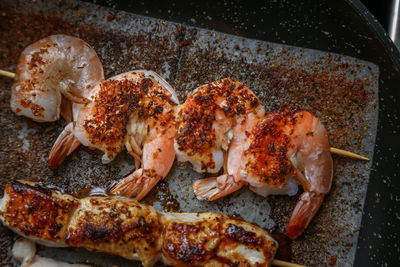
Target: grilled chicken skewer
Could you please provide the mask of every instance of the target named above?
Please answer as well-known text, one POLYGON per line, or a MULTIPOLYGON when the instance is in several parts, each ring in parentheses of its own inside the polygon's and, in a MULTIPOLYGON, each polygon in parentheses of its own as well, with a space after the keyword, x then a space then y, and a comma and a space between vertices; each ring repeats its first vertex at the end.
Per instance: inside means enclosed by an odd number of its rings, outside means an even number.
POLYGON ((161 213, 149 206, 141 204, 134 200, 118 197, 90 197, 79 199, 55 190, 51 190, 32 182, 20 181, 6 185, 4 196, 0 202, 0 221, 15 232, 40 244, 59 247, 80 247, 117 255, 133 260, 140 260, 144 266, 151 266, 160 260, 169 265, 176 266, 227 266, 232 263, 238 266, 270 266, 279 244, 265 230, 246 222, 232 219, 225 215, 212 213, 161 213))

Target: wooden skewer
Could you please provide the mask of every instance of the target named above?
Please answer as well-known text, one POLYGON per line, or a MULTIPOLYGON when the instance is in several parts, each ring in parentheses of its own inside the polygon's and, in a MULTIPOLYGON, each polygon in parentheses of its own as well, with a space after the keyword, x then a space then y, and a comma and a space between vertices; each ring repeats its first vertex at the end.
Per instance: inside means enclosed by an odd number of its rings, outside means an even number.
POLYGON ((369 158, 356 154, 355 153, 343 150, 331 147, 330 150, 331 153, 347 157, 355 158, 356 159, 360 159, 368 161, 370 160, 369 158))
POLYGON ((15 76, 15 73, 10 72, 3 70, 0 69, 0 75, 5 76, 11 78, 15 78, 16 74, 15 76))
MULTIPOLYGON (((331 153, 339 155, 353 158, 358 159, 369 161, 369 158, 359 155, 354 153, 339 149, 331 147, 330 149, 331 153)), ((0 69, 0 75, 5 76, 11 78, 15 78, 15 73, 10 72, 6 71, 0 69)))
POLYGON ((284 267, 308 267, 306 266, 288 262, 280 260, 275 259, 272 261, 272 265, 284 267))

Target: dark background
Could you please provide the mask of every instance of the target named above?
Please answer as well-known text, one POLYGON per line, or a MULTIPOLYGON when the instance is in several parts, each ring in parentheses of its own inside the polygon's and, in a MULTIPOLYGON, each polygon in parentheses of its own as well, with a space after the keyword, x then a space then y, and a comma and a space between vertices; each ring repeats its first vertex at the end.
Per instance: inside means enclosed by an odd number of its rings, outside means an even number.
POLYGON ((380 68, 379 99, 379 125, 367 197, 365 204, 355 262, 354 266, 400 266, 400 126, 399 122, 400 110, 400 55, 383 28, 388 28, 391 1, 363 1, 379 19, 381 25, 359 0, 281 1, 215 1, 204 0, 195 2, 187 1, 121 1, 99 0, 92 2, 109 7, 186 24, 207 28, 251 38, 338 53, 363 59, 377 64, 380 68))
POLYGON ((386 31, 388 31, 389 22, 391 5, 394 0, 385 0, 381 1, 377 0, 362 0, 361 2, 365 5, 370 12, 374 15, 386 31))

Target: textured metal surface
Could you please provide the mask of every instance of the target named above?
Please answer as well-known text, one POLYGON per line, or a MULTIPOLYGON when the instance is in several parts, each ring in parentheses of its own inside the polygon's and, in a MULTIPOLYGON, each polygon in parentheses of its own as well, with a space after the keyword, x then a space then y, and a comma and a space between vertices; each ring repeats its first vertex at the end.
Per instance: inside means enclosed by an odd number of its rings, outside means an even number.
MULTIPOLYGON (((1 15, 5 18, 0 28, 3 37, 0 43, 1 54, 0 63, 2 68, 14 70, 18 55, 25 46, 49 34, 60 33, 78 36, 93 45, 103 63, 106 77, 129 70, 146 68, 158 72, 174 86, 182 101, 196 86, 228 76, 243 82, 259 96, 268 112, 292 104, 307 109, 319 116, 328 128, 333 146, 350 150, 372 157, 377 125, 378 69, 375 65, 352 58, 318 51, 258 41, 115 11, 84 3, 73 2, 37 3, 22 3, 9 1, 1 3, 1 15)), ((12 81, 0 77, 1 94, 0 113, 1 138, 0 167, 1 190, 6 182, 18 178, 33 179, 56 185, 70 192, 90 186, 103 186, 109 181, 117 179, 133 170, 133 160, 124 153, 118 156, 115 162, 102 166, 99 154, 80 148, 57 170, 48 169, 46 158, 53 142, 62 129, 64 122, 39 124, 14 115, 9 108, 9 100, 12 81)), ((303 237, 292 243, 293 261, 313 265, 327 265, 334 255, 339 266, 352 266, 361 218, 361 213, 369 177, 369 164, 334 156, 335 170, 333 186, 320 211, 303 237)), ((214 204, 196 200, 191 189, 192 182, 202 176, 195 173, 187 165, 175 166, 164 183, 158 187, 146 201, 159 209, 169 209, 185 211, 218 211, 233 215, 239 215, 249 221, 270 229, 283 230, 297 197, 278 196, 262 198, 245 189, 214 204)), ((43 255, 54 255, 58 258, 90 262, 105 266, 129 264, 115 257, 99 256, 77 250, 62 251, 44 248, 39 251, 43 255)), ((1 255, 2 263, 8 262, 7 250, 15 237, 6 228, 0 228, 1 255)))

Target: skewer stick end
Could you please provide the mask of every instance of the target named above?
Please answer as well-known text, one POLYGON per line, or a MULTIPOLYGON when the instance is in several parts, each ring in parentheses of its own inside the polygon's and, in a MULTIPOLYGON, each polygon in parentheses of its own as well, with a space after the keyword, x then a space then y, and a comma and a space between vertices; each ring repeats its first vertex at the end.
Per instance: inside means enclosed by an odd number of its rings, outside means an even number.
POLYGON ((358 159, 369 161, 370 159, 366 157, 359 155, 355 153, 332 147, 331 146, 330 150, 332 154, 336 154, 339 155, 353 158, 358 159))
POLYGON ((3 76, 8 77, 14 79, 16 75, 17 74, 8 71, 2 70, 0 68, 0 75, 3 76))
POLYGON ((287 267, 306 267, 308 266, 293 263, 280 260, 275 259, 272 261, 272 265, 276 266, 287 267))

